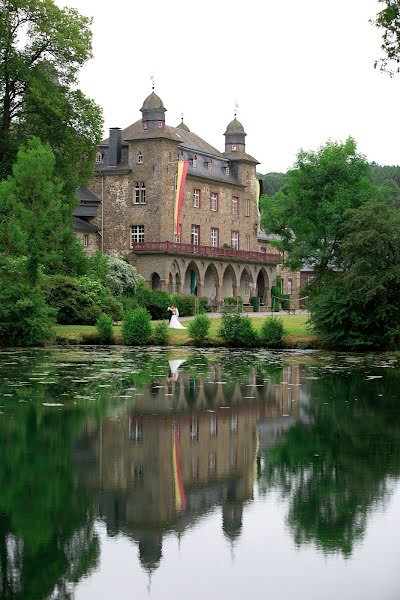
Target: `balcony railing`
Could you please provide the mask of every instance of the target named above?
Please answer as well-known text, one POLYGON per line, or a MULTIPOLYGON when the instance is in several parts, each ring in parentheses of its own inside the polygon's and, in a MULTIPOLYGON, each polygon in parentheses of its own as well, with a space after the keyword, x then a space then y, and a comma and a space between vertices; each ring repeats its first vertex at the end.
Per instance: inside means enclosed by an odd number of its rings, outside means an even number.
POLYGON ((202 256, 231 258, 239 260, 245 260, 270 263, 277 264, 281 263, 281 258, 279 254, 275 254, 241 250, 229 248, 215 247, 177 243, 167 241, 163 242, 141 242, 132 244, 132 251, 135 253, 157 253, 180 254, 185 254, 202 256))

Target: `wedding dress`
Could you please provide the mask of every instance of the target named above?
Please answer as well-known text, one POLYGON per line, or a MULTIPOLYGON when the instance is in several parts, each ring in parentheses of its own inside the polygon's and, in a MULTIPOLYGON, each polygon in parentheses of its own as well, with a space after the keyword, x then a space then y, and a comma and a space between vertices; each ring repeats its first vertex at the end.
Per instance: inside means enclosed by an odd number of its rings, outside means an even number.
POLYGON ((187 329, 178 321, 179 313, 178 309, 175 309, 175 313, 172 316, 169 324, 169 328, 178 329, 187 329))

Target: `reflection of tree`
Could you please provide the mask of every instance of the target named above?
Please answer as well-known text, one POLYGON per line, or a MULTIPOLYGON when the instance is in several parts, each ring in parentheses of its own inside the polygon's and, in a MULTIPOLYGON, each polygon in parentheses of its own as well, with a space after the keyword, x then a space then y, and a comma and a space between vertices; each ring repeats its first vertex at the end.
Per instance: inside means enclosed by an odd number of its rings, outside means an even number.
MULTIPOLYGON (((62 411, 43 407, 43 402, 54 402, 54 391, 45 385, 35 382, 29 387, 17 388, 13 400, 15 406, 21 399, 24 403, 11 419, 8 415, 0 421, 0 594, 3 599, 23 600, 38 600, 57 592, 57 597, 69 598, 72 586, 96 565, 99 554, 99 542, 93 531, 93 517, 89 498, 84 493, 77 494, 72 464, 71 449, 84 424, 85 410, 77 407, 62 411), (25 402, 29 394, 32 401, 25 402)), ((28 375, 21 368, 18 376, 28 375)), ((40 361, 34 363, 37 370, 40 366, 40 361)))
POLYGON ((393 371, 386 371, 385 379, 366 381, 365 374, 351 377, 334 375, 312 382, 312 397, 320 399, 311 405, 308 425, 298 423, 287 432, 281 444, 269 452, 268 457, 263 457, 264 467, 261 472, 260 487, 277 487, 290 502, 288 522, 296 543, 300 544, 314 542, 326 552, 340 551, 346 556, 351 555, 355 542, 363 538, 368 514, 376 503, 383 501, 388 494, 388 476, 400 474, 400 417, 397 399, 399 383, 399 374, 393 371))

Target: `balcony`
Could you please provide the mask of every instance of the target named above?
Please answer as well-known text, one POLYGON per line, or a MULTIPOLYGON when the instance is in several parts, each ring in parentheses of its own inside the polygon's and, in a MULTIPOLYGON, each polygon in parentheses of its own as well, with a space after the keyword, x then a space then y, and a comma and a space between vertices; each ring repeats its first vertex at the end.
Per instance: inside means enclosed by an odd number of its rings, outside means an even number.
POLYGON ((215 258, 235 259, 233 260, 261 262, 271 264, 281 264, 281 258, 279 254, 265 253, 241 250, 236 250, 231 248, 213 247, 201 245, 196 245, 177 243, 167 241, 165 242, 144 242, 132 244, 132 252, 136 254, 176 254, 215 258))

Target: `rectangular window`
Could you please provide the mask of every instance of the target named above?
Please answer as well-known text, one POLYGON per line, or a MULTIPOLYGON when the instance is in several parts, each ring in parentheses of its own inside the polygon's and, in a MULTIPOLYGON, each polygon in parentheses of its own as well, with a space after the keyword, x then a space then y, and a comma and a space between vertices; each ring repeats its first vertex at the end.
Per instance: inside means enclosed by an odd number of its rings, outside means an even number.
POLYGON ((219 229, 217 228, 211 228, 211 246, 217 248, 219 245, 219 229))
POLYGON ((210 205, 211 212, 212 211, 218 211, 218 194, 214 192, 211 192, 210 205))
POLYGON ((292 294, 293 284, 293 279, 289 278, 287 281, 287 294, 292 294))
POLYGON ((132 225, 130 228, 130 233, 131 247, 132 247, 134 243, 143 243, 144 241, 144 225, 132 225))
POLYGON ((248 234, 246 234, 246 250, 249 251, 250 251, 250 235, 248 234))
POLYGON ((212 169, 212 161, 208 161, 207 164, 207 168, 210 173, 212 169))
POLYGON ((89 245, 89 236, 88 234, 84 234, 83 239, 83 246, 87 248, 89 245))
POLYGON ((174 242, 177 243, 181 243, 181 236, 182 228, 182 224, 179 224, 178 230, 178 234, 175 233, 174 238, 174 242))
POLYGON ((193 207, 196 208, 200 208, 200 193, 201 195, 200 189, 194 189, 193 194, 193 207))
POLYGON ((231 207, 232 211, 232 215, 238 215, 239 198, 235 196, 233 196, 232 199, 232 203, 231 207))
POLYGON ((200 236, 200 226, 198 225, 192 225, 191 230, 191 245, 197 246, 198 244, 199 246, 200 236))
POLYGON ((135 194, 134 203, 137 204, 145 204, 146 202, 146 193, 145 186, 144 182, 136 182, 135 185, 135 194))
POLYGON ((229 166, 228 166, 226 167, 225 168, 225 175, 229 176, 229 166))
POLYGON ((245 216, 248 217, 250 216, 250 200, 248 199, 246 199, 245 206, 245 216))
POLYGON ((231 244, 232 248, 238 250, 239 248, 239 232, 237 231, 231 231, 231 244))

